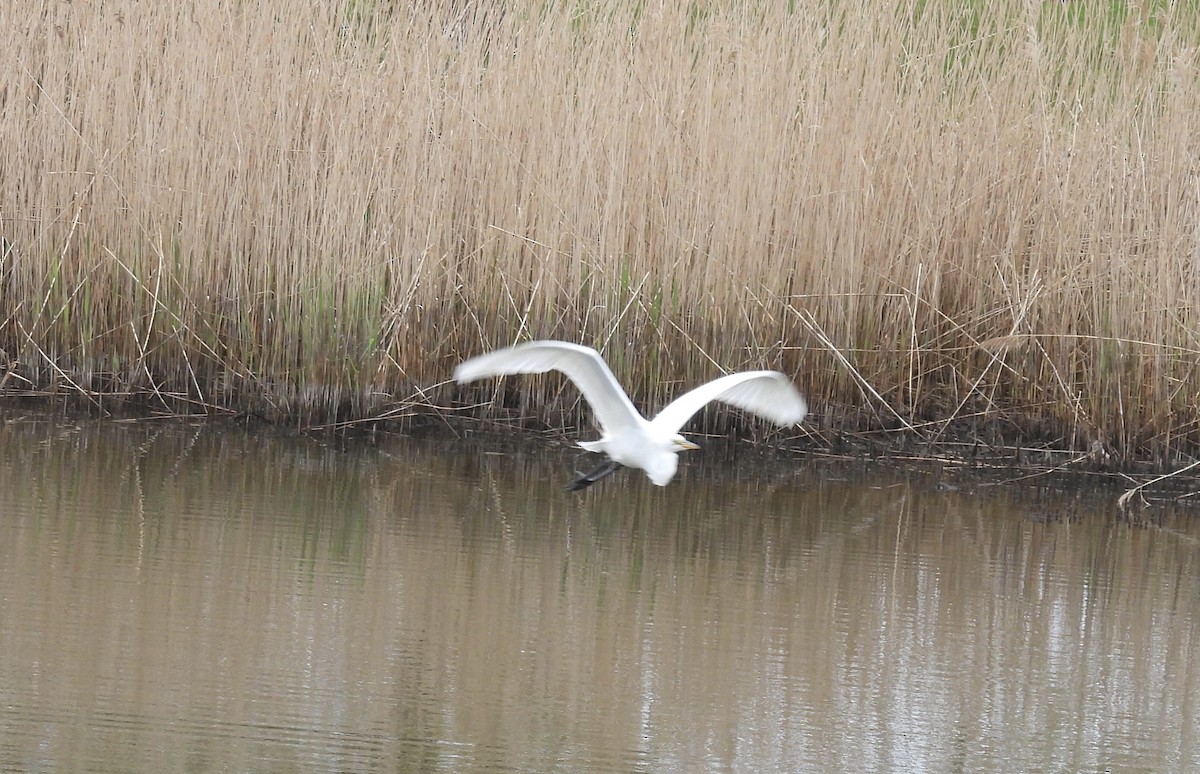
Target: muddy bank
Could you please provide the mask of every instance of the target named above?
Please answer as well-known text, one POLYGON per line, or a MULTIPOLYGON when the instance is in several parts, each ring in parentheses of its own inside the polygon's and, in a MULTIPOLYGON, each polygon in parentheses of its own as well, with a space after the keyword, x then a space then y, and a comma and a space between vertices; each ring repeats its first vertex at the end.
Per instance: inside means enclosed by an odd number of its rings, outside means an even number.
MULTIPOLYGON (((865 469, 900 468, 938 489, 968 491, 999 486, 1060 492, 1101 490, 1111 495, 1114 513, 1139 519, 1178 508, 1195 509, 1200 505, 1200 463, 1184 460, 1127 459, 1098 443, 1085 450, 1066 448, 1050 439, 1005 438, 997 427, 948 427, 935 434, 891 429, 840 431, 811 427, 807 421, 795 430, 777 431, 743 417, 728 416, 722 433, 701 428, 685 434, 702 448, 687 455, 682 465, 703 465, 707 475, 750 476, 779 481, 794 477, 861 475, 865 469)), ((203 423, 261 434, 306 435, 337 446, 377 445, 398 435, 470 445, 497 454, 558 454, 563 456, 564 488, 573 468, 594 464, 595 457, 576 447, 577 441, 599 437, 589 420, 556 427, 520 416, 479 416, 480 408, 400 404, 366 419, 317 423, 280 421, 257 412, 169 410, 112 396, 27 395, 0 397, 0 422, 69 423, 98 421, 203 423)))

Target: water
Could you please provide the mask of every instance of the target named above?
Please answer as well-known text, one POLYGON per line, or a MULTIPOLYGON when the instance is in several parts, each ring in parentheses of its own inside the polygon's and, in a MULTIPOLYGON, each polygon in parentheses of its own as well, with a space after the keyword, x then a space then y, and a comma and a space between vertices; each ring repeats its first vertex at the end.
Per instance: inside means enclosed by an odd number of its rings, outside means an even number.
POLYGON ((350 442, 206 425, 74 421, 9 410, 0 429, 0 771, 567 771, 1185 771, 1200 768, 1199 659, 1200 521, 1182 515, 1135 523, 1116 514, 1113 494, 981 486, 964 478, 946 492, 929 472, 798 461, 787 468, 726 460, 714 450, 685 457, 679 478, 663 490, 626 471, 577 496, 564 491, 573 469, 591 461, 539 444, 386 438, 350 442))

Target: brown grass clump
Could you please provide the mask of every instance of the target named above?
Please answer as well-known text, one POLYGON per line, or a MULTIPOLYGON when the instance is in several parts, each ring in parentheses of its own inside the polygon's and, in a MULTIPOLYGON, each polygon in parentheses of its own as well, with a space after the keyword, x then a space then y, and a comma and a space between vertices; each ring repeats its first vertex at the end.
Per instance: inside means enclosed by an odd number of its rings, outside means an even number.
MULTIPOLYGON (((1013 439, 1174 459, 1200 446, 1200 166, 1198 34, 1190 12, 1156 1, 1133 11, 1081 12, 1082 4, 1014 2, 946 4, 675 2, 484 2, 156 3, 30 1, 0 7, 12 44, 0 52, 0 247, 0 346, 5 390, 137 394, 165 403, 262 411, 278 417, 363 416, 399 401, 447 404, 454 393, 438 390, 459 358, 518 340, 553 336, 598 345, 639 402, 652 404, 723 369, 772 366, 793 374, 814 403, 818 430, 906 429, 929 441, 966 426, 983 440, 1013 439)), ((553 422, 579 419, 573 393, 548 380, 527 380, 520 401, 553 422)))

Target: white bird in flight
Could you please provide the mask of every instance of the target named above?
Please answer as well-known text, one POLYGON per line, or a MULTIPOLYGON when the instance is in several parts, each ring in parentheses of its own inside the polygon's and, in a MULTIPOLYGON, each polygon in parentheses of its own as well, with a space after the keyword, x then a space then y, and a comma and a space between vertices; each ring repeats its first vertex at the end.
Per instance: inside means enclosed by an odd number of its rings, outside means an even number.
POLYGON ((502 349, 464 361, 455 370, 455 379, 460 384, 494 376, 542 373, 557 369, 572 380, 590 405, 602 431, 600 440, 580 442, 579 446, 591 452, 607 454, 609 461, 591 473, 579 475, 569 489, 579 491, 624 466, 642 469, 655 485, 665 486, 677 472, 678 452, 700 448, 679 434, 680 428, 705 405, 717 399, 786 427, 799 423, 808 410, 804 399, 784 374, 774 371, 753 371, 726 375, 694 389, 673 400, 652 420, 646 420, 636 409, 598 352, 590 347, 559 341, 534 341, 502 349))

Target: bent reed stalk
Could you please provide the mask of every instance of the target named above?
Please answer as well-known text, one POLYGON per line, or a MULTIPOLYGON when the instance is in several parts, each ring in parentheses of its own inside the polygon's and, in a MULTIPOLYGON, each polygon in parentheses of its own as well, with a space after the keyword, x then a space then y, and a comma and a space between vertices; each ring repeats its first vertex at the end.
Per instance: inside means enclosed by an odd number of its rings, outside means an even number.
MULTIPOLYGON (((1006 0, 994 3, 495 2, 115 3, 21 2, 0 7, 0 25, 13 32, 0 60, 7 79, 0 91, 0 382, 10 394, 58 389, 89 395, 136 394, 154 403, 252 411, 297 421, 368 416, 401 402, 446 406, 496 396, 493 384, 460 393, 446 384, 457 360, 521 340, 555 337, 596 346, 647 411, 720 372, 773 367, 793 376, 816 410, 816 433, 885 428, 935 441, 966 428, 973 437, 1175 461, 1200 447, 1200 195, 1196 24, 1181 4, 1151 2, 1134 9, 1006 0)), ((556 425, 581 421, 582 403, 559 379, 504 384, 504 408, 556 425)))

